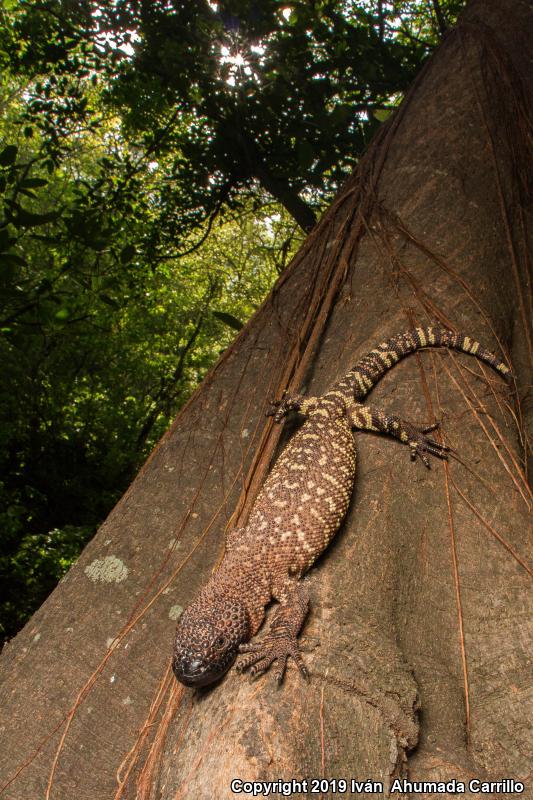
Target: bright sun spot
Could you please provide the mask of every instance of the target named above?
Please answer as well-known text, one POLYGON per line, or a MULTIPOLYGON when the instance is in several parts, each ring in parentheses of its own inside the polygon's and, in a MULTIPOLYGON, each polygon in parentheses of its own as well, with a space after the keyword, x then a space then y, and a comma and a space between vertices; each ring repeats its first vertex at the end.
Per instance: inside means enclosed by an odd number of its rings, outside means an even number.
POLYGON ((231 55, 230 49, 226 46, 221 46, 221 59, 223 63, 228 63, 236 67, 242 67, 247 63, 245 59, 242 54, 238 52, 231 55))
POLYGON ((220 50, 221 59, 220 60, 222 64, 229 65, 230 69, 229 74, 226 79, 226 83, 231 86, 235 86, 237 82, 242 75, 249 76, 253 74, 249 63, 243 55, 243 54, 237 51, 232 53, 229 47, 225 45, 221 45, 220 50))

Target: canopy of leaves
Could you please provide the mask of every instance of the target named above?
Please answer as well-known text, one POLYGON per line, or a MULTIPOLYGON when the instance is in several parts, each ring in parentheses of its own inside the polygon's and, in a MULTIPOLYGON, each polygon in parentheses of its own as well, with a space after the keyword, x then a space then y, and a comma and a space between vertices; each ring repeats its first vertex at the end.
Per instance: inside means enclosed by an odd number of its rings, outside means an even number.
POLYGON ((107 3, 29 4, 16 15, 13 37, 19 42, 18 64, 30 73, 51 66, 63 74, 90 68, 106 75, 106 100, 122 114, 128 138, 155 158, 169 153, 167 181, 175 213, 167 222, 169 236, 181 238, 225 207, 239 204, 244 190, 256 196, 258 186, 278 200, 306 231, 312 227, 321 204, 339 187, 377 126, 408 84, 462 4, 456 0, 444 3, 389 3, 379 0, 355 3, 351 0, 303 0, 296 2, 233 0, 218 3, 205 0, 138 1, 116 0, 107 3))

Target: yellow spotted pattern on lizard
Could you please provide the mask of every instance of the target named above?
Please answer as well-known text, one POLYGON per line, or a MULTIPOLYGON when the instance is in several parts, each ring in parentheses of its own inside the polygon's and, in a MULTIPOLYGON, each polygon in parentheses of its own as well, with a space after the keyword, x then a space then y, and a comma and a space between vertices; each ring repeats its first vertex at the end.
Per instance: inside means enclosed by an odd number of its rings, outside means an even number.
POLYGON ((278 423, 293 409, 307 418, 280 455, 254 503, 246 527, 233 529, 228 535, 225 555, 218 570, 179 619, 174 646, 173 667, 176 677, 187 686, 202 686, 214 682, 228 670, 239 652, 245 654, 236 668, 257 673, 264 672, 276 661, 276 677, 281 682, 289 655, 293 658, 303 674, 307 672, 298 648, 297 638, 308 611, 309 600, 306 588, 299 580, 328 545, 338 529, 349 506, 356 471, 356 451, 352 428, 391 435, 409 446, 412 460, 419 458, 429 467, 429 455, 445 459, 448 448, 427 435, 438 425, 419 427, 398 417, 389 415, 362 402, 372 387, 401 358, 424 347, 442 346, 472 354, 506 376, 511 372, 507 366, 470 337, 438 327, 414 329, 383 342, 366 356, 322 397, 284 396, 271 413, 278 423), (279 602, 269 631, 261 640, 250 642, 264 621, 265 607, 273 600, 279 602))

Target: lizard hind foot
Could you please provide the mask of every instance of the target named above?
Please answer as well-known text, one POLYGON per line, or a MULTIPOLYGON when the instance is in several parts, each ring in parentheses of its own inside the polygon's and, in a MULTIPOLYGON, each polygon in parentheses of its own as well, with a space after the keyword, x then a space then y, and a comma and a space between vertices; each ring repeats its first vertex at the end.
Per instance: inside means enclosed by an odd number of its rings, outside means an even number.
POLYGON ((301 403, 301 399, 299 395, 290 396, 285 389, 280 400, 270 400, 268 404, 272 407, 266 412, 266 416, 272 416, 275 422, 279 423, 288 415, 291 410, 299 411, 301 403))
POLYGON ((247 670, 254 676, 266 673, 273 663, 277 662, 274 676, 278 684, 282 682, 286 669, 289 656, 294 659, 303 677, 307 679, 309 674, 301 655, 296 637, 292 636, 287 629, 278 629, 270 632, 262 641, 255 643, 243 644, 239 646, 239 652, 246 655, 236 665, 237 671, 241 673, 247 670))
POLYGON ((270 407, 266 412, 264 416, 270 417, 274 417, 275 422, 279 422, 288 412, 286 406, 287 390, 284 390, 282 394, 281 399, 277 400, 275 399, 271 399, 267 402, 270 407))
POLYGON ((414 429, 409 431, 409 445, 411 452, 411 460, 415 461, 418 456, 429 470, 430 468, 430 462, 428 458, 428 454, 446 461, 451 448, 425 435, 437 429, 440 426, 438 422, 418 430, 414 429))

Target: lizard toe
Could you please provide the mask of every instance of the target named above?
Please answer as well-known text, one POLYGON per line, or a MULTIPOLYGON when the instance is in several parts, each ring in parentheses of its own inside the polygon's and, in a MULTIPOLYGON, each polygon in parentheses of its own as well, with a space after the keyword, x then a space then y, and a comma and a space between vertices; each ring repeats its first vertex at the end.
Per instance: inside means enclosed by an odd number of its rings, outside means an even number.
POLYGON ((252 652, 247 655, 236 664, 236 668, 237 672, 242 673, 249 669, 253 674, 255 671, 254 667, 258 662, 262 660, 262 654, 257 652, 252 652))
POLYGON ((253 676, 258 676, 262 674, 268 670, 272 663, 272 660, 268 658, 261 658, 260 660, 255 662, 250 668, 250 674, 253 676))
POLYGON ((420 430, 422 434, 426 434, 431 432, 439 428, 440 426, 440 422, 438 421, 436 422, 431 424, 427 426, 421 428, 420 430))
POLYGON ((282 683, 283 679, 286 669, 288 657, 288 654, 285 654, 276 660, 278 660, 278 666, 274 674, 275 679, 278 685, 282 683))
POLYGON ((252 643, 239 644, 239 653, 254 653, 262 650, 262 646, 261 642, 250 642, 252 643))

